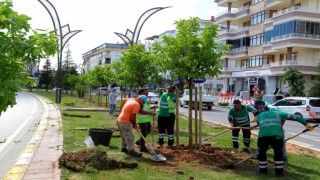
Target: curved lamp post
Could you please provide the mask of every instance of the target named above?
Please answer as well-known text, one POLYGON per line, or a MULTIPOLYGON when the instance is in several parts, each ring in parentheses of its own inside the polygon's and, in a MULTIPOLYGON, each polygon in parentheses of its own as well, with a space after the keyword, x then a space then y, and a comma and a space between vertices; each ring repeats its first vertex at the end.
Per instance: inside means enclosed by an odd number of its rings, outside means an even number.
POLYGON ((166 7, 158 7, 152 8, 146 11, 141 15, 136 24, 135 28, 133 32, 129 29, 128 28, 124 36, 122 33, 113 32, 117 35, 128 45, 126 46, 132 46, 135 42, 136 44, 139 38, 140 32, 143 26, 147 19, 157 12, 164 9, 172 7, 170 6, 166 7))
POLYGON ((49 14, 53 23, 55 31, 55 33, 59 38, 59 44, 58 63, 57 81, 56 96, 56 103, 61 103, 61 89, 62 73, 61 69, 62 63, 62 54, 64 47, 71 38, 78 33, 82 31, 83 30, 78 30, 70 31, 69 23, 63 26, 61 26, 60 20, 57 12, 55 8, 49 0, 38 0, 45 8, 49 14))

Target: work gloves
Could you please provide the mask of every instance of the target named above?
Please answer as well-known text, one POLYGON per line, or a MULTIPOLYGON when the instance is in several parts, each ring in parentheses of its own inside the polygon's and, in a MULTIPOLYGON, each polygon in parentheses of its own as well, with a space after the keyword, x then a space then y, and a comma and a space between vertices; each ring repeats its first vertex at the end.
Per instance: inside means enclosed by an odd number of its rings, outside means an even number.
POLYGON ((308 124, 305 126, 308 131, 310 131, 314 130, 315 127, 312 126, 308 124))

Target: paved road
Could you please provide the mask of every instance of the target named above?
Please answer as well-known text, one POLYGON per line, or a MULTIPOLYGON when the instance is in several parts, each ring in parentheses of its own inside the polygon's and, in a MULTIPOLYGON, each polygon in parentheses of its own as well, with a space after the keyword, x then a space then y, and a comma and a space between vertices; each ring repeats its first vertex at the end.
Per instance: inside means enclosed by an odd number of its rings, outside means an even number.
POLYGON ((43 112, 43 107, 41 103, 37 99, 30 95, 26 93, 19 93, 16 97, 17 104, 10 108, 5 112, 1 114, 0 119, 0 141, 5 142, 0 144, 0 180, 15 162, 22 151, 29 142, 33 134, 33 131, 37 128, 37 124, 39 121, 43 112))
MULTIPOLYGON (((320 128, 316 128, 315 130, 311 132, 307 132, 291 140, 290 141, 305 147, 320 151, 320 128)), ((211 111, 204 109, 203 110, 203 119, 227 125, 229 125, 227 118, 228 108, 214 106, 212 110, 211 111)), ((285 126, 284 124, 285 133, 286 137, 289 137, 299 133, 305 129, 305 127, 301 124, 297 122, 291 121, 286 121, 285 126)), ((188 108, 184 107, 185 108, 180 108, 180 113, 183 114, 188 115, 188 108)), ((253 119, 253 116, 251 112, 250 118, 253 119)))

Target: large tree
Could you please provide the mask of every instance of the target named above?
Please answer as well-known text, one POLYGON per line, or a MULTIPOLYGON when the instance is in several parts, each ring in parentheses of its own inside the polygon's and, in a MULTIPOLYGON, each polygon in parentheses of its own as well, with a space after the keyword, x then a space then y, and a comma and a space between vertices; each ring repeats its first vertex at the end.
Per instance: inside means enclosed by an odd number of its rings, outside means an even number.
POLYGON ((46 61, 42 69, 41 75, 39 80, 39 84, 41 88, 43 84, 46 90, 47 92, 49 87, 50 89, 53 85, 53 72, 50 61, 49 59, 46 59, 46 61))
POLYGON ((146 50, 144 44, 135 44, 129 47, 128 51, 123 53, 121 57, 122 62, 116 63, 112 65, 116 71, 116 75, 122 84, 142 87, 147 84, 152 83, 156 83, 160 81, 161 77, 159 73, 159 66, 155 62, 155 58, 150 51, 146 50))
POLYGON ((13 106, 15 103, 16 92, 20 91, 21 87, 30 82, 29 74, 26 71, 26 64, 35 64, 35 61, 49 56, 55 54, 58 50, 57 38, 53 32, 48 33, 46 32, 36 31, 31 28, 28 22, 31 18, 23 14, 19 14, 12 9, 12 1, 7 0, 5 1, 0 1, 0 73, 0 113, 6 110, 8 106, 13 106))
POLYGON ((290 68, 286 68, 282 79, 281 80, 282 83, 285 84, 287 83, 289 87, 288 86, 289 90, 288 92, 290 96, 306 96, 304 92, 305 87, 304 86, 305 81, 303 78, 303 74, 297 70, 295 69, 290 68))
POLYGON ((313 97, 320 97, 320 63, 318 66, 318 75, 317 75, 315 80, 313 81, 314 85, 313 86, 310 90, 308 96, 313 97))
MULTIPOLYGON (((169 72, 172 77, 184 77, 187 81, 190 87, 192 87, 192 80, 198 78, 202 78, 208 75, 212 77, 216 77, 221 73, 222 65, 219 61, 221 57, 230 47, 224 44, 219 44, 214 41, 214 39, 217 35, 218 26, 210 23, 206 25, 203 29, 200 26, 199 18, 195 18, 191 17, 191 19, 175 21, 176 29, 177 32, 175 37, 169 36, 164 36, 161 43, 154 43, 153 46, 154 53, 157 58, 157 63, 161 66, 164 73, 169 72)), ((192 101, 189 101, 189 147, 191 148, 193 144, 192 135, 192 101)), ((192 97, 192 88, 190 88, 190 100, 192 97)))

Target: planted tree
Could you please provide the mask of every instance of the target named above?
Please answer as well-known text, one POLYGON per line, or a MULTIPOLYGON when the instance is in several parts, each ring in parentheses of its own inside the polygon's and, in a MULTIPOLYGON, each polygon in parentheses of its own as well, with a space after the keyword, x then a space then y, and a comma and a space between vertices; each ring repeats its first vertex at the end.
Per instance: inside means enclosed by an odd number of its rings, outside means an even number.
MULTIPOLYGON (((217 36, 218 25, 207 24, 202 30, 198 18, 189 18, 191 19, 175 21, 177 33, 175 37, 168 36, 164 36, 161 43, 154 43, 153 48, 154 54, 157 60, 157 64, 162 67, 162 72, 164 73, 169 71, 172 77, 183 77, 187 80, 189 87, 192 87, 192 80, 198 78, 202 78, 208 75, 212 77, 216 77, 221 73, 222 65, 219 61, 221 57, 229 48, 226 44, 217 44, 213 39, 217 36)), ((192 132, 192 101, 189 101, 189 148, 191 149, 193 145, 192 132)), ((190 88, 189 98, 192 99, 192 88, 190 88)))
POLYGON ((19 14, 12 9, 13 6, 11 1, 0 1, 0 45, 0 109, 0 113, 6 110, 8 106, 13 106, 15 102, 16 93, 22 89, 20 88, 34 80, 31 79, 26 71, 26 64, 35 64, 35 61, 55 54, 58 50, 57 38, 53 32, 48 32, 36 31, 31 28, 28 22, 31 18, 23 14, 19 14))
POLYGON ((289 86, 289 90, 288 92, 290 96, 306 96, 304 92, 305 87, 304 86, 305 81, 303 78, 303 74, 297 70, 295 69, 290 68, 286 68, 282 79, 281 78, 281 83, 285 84, 287 82, 289 86))
POLYGON ((318 74, 316 78, 313 82, 314 84, 312 88, 310 90, 308 95, 311 97, 320 97, 320 63, 318 66, 318 74))
POLYGON ((159 66, 155 62, 155 56, 149 51, 145 50, 145 46, 142 44, 135 44, 129 47, 128 51, 123 53, 121 57, 122 62, 113 63, 113 67, 115 70, 118 84, 118 80, 121 85, 127 85, 138 86, 142 87, 147 84, 152 83, 156 83, 160 81, 161 77, 159 73, 159 66))

